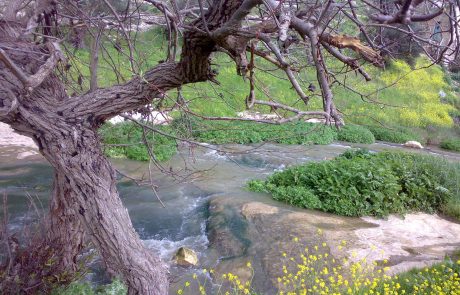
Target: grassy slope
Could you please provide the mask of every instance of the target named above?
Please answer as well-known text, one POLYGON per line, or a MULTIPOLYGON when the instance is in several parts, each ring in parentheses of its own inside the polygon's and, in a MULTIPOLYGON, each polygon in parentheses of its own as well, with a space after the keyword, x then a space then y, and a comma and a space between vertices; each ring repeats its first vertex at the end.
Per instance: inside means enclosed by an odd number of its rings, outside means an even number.
MULTIPOLYGON (((459 128, 453 128, 453 122, 448 113, 455 114, 460 111, 453 106, 460 107, 460 101, 452 90, 441 68, 437 66, 426 68, 427 62, 424 58, 417 58, 413 67, 417 69, 413 73, 411 67, 403 61, 394 61, 383 71, 369 66, 365 67, 374 78, 371 82, 365 83, 363 79, 353 74, 338 77, 361 93, 372 94, 368 97, 363 97, 335 83, 333 90, 337 106, 345 115, 346 122, 365 126, 372 132, 375 139, 400 143, 410 140, 432 143, 446 142, 441 147, 456 150, 458 145, 451 140, 460 137, 459 128), (446 92, 445 103, 440 103, 439 90, 446 92), (397 82, 393 87, 387 87, 397 82), (377 92, 378 88, 385 88, 377 92)), ((203 115, 216 116, 233 116, 246 108, 244 102, 249 86, 236 72, 234 63, 224 54, 217 53, 213 60, 219 73, 217 78, 221 85, 214 85, 210 83, 199 83, 182 87, 183 94, 191 110, 203 115)), ((256 73, 257 82, 256 95, 257 99, 268 99, 268 95, 280 102, 306 110, 321 109, 320 96, 313 97, 308 107, 303 105, 287 80, 269 64, 256 57, 256 62, 259 69, 256 73)), ((136 45, 136 60, 141 71, 145 71, 165 57, 166 47, 162 33, 157 30, 139 33, 136 45)), ((125 55, 118 53, 107 39, 104 44, 107 51, 100 54, 99 84, 101 87, 111 85, 118 82, 115 73, 109 66, 109 62, 116 64, 122 76, 126 79, 130 78, 129 64, 125 55), (108 59, 109 54, 113 60, 108 59)), ((82 90, 88 89, 89 73, 88 66, 89 54, 87 50, 77 50, 71 73, 76 78, 78 70, 83 76, 82 90)), ((307 66, 298 77, 304 89, 311 83, 316 84, 315 79, 316 75, 314 69, 307 66)), ((163 106, 172 106, 176 102, 176 91, 169 91, 163 106)), ((355 136, 357 127, 352 134, 348 137, 346 129, 338 139, 356 142, 355 136)), ((373 142, 367 130, 361 129, 363 133, 358 140, 367 137, 364 142, 373 142)), ((214 140, 208 136, 208 140, 218 143, 230 141, 228 139, 214 140)), ((259 107, 254 110, 269 113, 269 108, 259 107)), ((292 59, 300 57, 294 49, 292 59)), ((171 114, 176 118, 180 116, 177 111, 171 114)), ((332 63, 328 67, 333 68, 340 66, 332 63)), ((273 132, 277 132, 278 127, 273 127, 273 132)), ((122 154, 112 153, 118 157, 122 154)), ((262 129, 270 130, 271 126, 262 129)), ((303 65, 300 58, 298 63, 303 65)))
MULTIPOLYGON (((390 125, 401 125, 414 128, 425 128, 429 126, 452 127, 452 121, 448 115, 454 108, 439 101, 439 90, 446 92, 445 101, 459 104, 440 67, 423 68, 428 65, 427 59, 417 58, 413 68, 418 69, 414 73, 408 64, 402 61, 394 61, 383 71, 366 65, 367 70, 374 77, 373 81, 367 83, 361 78, 353 74, 337 76, 348 85, 365 94, 370 94, 382 87, 388 87, 369 97, 376 102, 367 101, 355 93, 336 84, 333 88, 337 105, 351 122, 374 125, 374 119, 390 125), (399 83, 390 87, 395 82, 399 83)), ((245 109, 244 100, 248 93, 249 85, 236 72, 234 63, 224 54, 218 53, 212 58, 219 73, 217 79, 221 84, 220 86, 204 83, 185 86, 183 92, 186 99, 190 100, 190 107, 194 110, 207 115, 232 115, 245 109)), ((262 99, 269 95, 278 101, 304 108, 290 84, 279 71, 275 71, 273 66, 256 57, 257 70, 256 75, 257 82, 256 97, 262 99)), ((155 65, 164 58, 166 50, 162 34, 156 30, 139 34, 136 45, 136 54, 135 58, 140 67, 144 71, 155 65)), ((313 68, 302 62, 303 57, 294 50, 291 58, 298 60, 299 65, 305 66, 298 78, 305 90, 311 82, 316 86, 316 74, 313 68)), ((100 86, 106 86, 117 82, 114 71, 108 66, 107 55, 103 52, 100 59, 99 82, 100 86)), ((83 73, 83 88, 88 89, 89 76, 88 64, 89 56, 88 50, 76 50, 77 61, 73 64, 83 73)), ((105 46, 126 80, 130 77, 129 64, 125 55, 117 53, 111 44, 106 41, 105 46)), ((317 96, 312 99, 310 109, 320 109, 321 98, 317 96)), ((169 103, 175 103, 175 93, 171 90, 169 103)), ((340 64, 330 63, 331 68, 339 68, 340 64)))

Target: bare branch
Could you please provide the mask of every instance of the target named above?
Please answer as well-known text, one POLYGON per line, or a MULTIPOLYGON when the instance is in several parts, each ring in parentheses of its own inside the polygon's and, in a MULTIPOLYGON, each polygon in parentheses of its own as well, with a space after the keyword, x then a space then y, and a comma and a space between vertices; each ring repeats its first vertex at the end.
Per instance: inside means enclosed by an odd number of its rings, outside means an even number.
POLYGON ((50 53, 50 57, 46 61, 34 75, 28 76, 10 59, 4 50, 0 48, 0 59, 13 73, 23 84, 28 91, 30 92, 41 84, 52 72, 59 61, 65 59, 59 48, 59 44, 52 42, 48 42, 46 45, 50 53))

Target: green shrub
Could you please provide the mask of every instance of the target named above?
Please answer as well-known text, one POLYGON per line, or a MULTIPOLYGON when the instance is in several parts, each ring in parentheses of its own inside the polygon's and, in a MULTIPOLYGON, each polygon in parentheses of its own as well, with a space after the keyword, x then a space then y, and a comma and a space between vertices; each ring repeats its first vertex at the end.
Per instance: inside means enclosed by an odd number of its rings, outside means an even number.
MULTIPOLYGON (((142 128, 131 122, 124 122, 114 125, 110 124, 106 124, 99 130, 105 145, 105 153, 111 157, 124 157, 135 160, 144 161, 149 161, 149 154, 143 140, 142 128)), ((165 161, 171 158, 177 151, 177 146, 175 140, 157 133, 147 132, 146 137, 149 144, 153 150, 153 154, 158 161, 165 161)), ((156 126, 156 128, 171 134, 171 129, 169 129, 165 126, 156 126)))
POLYGON ((114 280, 111 284, 98 286, 96 288, 92 286, 87 282, 84 283, 80 282, 75 282, 66 287, 59 288, 50 293, 53 295, 123 295, 127 294, 127 288, 122 282, 118 280, 114 280))
POLYGON ((441 211, 452 216, 457 216, 460 202, 460 165, 449 163, 441 158, 416 154, 389 152, 375 153, 360 150, 347 152, 333 160, 306 164, 290 168, 282 172, 278 172, 269 177, 266 181, 252 181, 248 183, 249 190, 270 192, 274 199, 304 208, 319 209, 324 211, 347 216, 364 216, 368 215, 385 216, 391 213, 403 214, 412 211, 422 211, 430 213, 441 211))
MULTIPOLYGON (((183 138, 188 138, 197 141, 215 144, 247 144, 265 142, 271 142, 283 144, 301 144, 305 145, 316 144, 330 144, 335 140, 337 135, 335 129, 323 125, 303 122, 295 122, 284 124, 265 124, 254 122, 232 121, 209 121, 195 119, 190 120, 180 119, 174 120, 170 126, 154 126, 164 132, 183 138)), ((142 128, 131 122, 126 122, 115 125, 105 124, 100 131, 105 147, 105 154, 111 157, 124 157, 135 160, 145 161, 149 160, 149 155, 143 141, 142 128)), ((177 146, 175 140, 165 136, 149 132, 147 138, 157 160, 162 161, 170 159, 177 151, 177 146)))
POLYGON ((449 150, 460 152, 460 139, 446 139, 442 141, 441 140, 440 147, 444 149, 449 150))
POLYGON ((216 144, 237 143, 242 144, 246 144, 264 142, 271 142, 283 144, 329 144, 333 142, 336 136, 336 131, 329 127, 323 125, 303 122, 295 122, 277 125, 273 124, 263 124, 254 122, 232 121, 208 121, 196 122, 193 131, 193 136, 196 140, 216 144))
POLYGON ((376 140, 384 141, 394 143, 404 143, 413 140, 421 142, 422 140, 421 136, 408 130, 397 129, 387 128, 379 126, 367 126, 374 136, 376 140))
POLYGON ((370 131, 365 127, 357 125, 344 125, 346 126, 342 127, 338 133, 338 140, 343 141, 354 143, 356 143, 371 144, 375 142, 375 140, 374 136, 371 131, 370 131))

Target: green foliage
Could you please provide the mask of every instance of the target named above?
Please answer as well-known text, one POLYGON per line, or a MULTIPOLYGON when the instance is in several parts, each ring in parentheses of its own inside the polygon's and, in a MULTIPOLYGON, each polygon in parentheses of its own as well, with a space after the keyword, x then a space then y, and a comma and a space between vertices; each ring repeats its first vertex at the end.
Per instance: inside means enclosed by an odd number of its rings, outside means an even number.
POLYGON ((362 125, 375 125, 376 120, 392 128, 401 126, 413 128, 421 128, 442 127, 449 128, 453 126, 453 122, 449 114, 456 106, 455 101, 457 101, 452 86, 448 84, 446 76, 441 67, 436 65, 428 67, 430 63, 425 57, 418 57, 413 66, 401 60, 393 60, 384 71, 371 68, 367 69, 375 76, 374 82, 364 83, 353 79, 348 83, 361 93, 370 94, 370 103, 363 103, 363 98, 357 94, 349 93, 347 89, 336 87, 333 91, 336 97, 337 107, 346 113, 349 121, 362 125), (441 99, 439 92, 442 91, 446 93, 446 97, 441 99), (376 92, 377 88, 382 90, 376 92))
POLYGON ((375 140, 374 136, 371 131, 365 127, 357 125, 344 125, 338 133, 338 140, 343 141, 355 143, 371 144, 375 142, 375 140))
MULTIPOLYGON (((356 93, 337 84, 332 89, 337 107, 347 115, 347 120, 360 125, 373 125, 373 118, 388 125, 414 127, 440 126, 451 127, 453 122, 448 113, 456 107, 460 109, 460 103, 453 93, 453 86, 448 83, 449 76, 438 66, 427 67, 430 62, 426 57, 417 57, 412 66, 401 60, 393 60, 384 71, 368 65, 365 69, 374 77, 372 81, 364 83, 362 78, 351 75, 346 76, 346 86, 356 89, 356 93), (366 104, 358 93, 368 94, 371 101, 366 104), (440 89, 447 94, 442 103, 439 94, 440 89)), ((213 62, 219 73, 217 78, 221 85, 217 87, 208 83, 197 83, 183 86, 182 93, 191 110, 203 115, 216 116, 232 116, 245 109, 245 100, 249 87, 240 76, 236 75, 235 65, 229 57, 222 53, 214 53, 213 62)), ((256 57, 255 61, 258 67, 269 70, 257 72, 258 87, 254 90, 257 98, 276 97, 277 101, 306 110, 319 109, 321 102, 321 97, 312 97, 308 107, 298 103, 298 96, 287 79, 280 79, 281 71, 260 57, 256 57)), ((165 58, 167 44, 164 39, 164 30, 153 29, 146 32, 137 33, 135 59, 143 73, 165 58)), ((98 82, 103 87, 131 78, 130 64, 127 56, 119 53, 109 39, 103 39, 103 46, 111 59, 100 59, 98 82), (120 77, 112 69, 112 65, 117 66, 120 77)), ((85 49, 76 50, 69 74, 75 81, 81 72, 83 80, 82 91, 88 90, 89 84, 89 51, 85 49)), ((302 81, 308 81, 301 85, 305 90, 310 83, 316 79, 316 73, 313 67, 307 67, 299 74, 302 81)), ((171 106, 175 103, 176 90, 170 90, 164 102, 165 105, 171 106)), ((343 65, 332 59, 327 59, 328 65, 332 68, 343 65)), ((269 107, 255 107, 257 111, 267 112, 269 107)), ((338 80, 345 79, 345 75, 337 75, 338 80)))
POLYGON ((389 142, 396 143, 404 143, 413 140, 421 142, 423 141, 420 135, 413 132, 406 128, 389 128, 378 126, 367 126, 374 136, 376 140, 389 142))
POLYGON ((111 284, 99 286, 95 288, 85 281, 85 283, 79 282, 75 282, 64 288, 59 288, 53 291, 50 295, 123 295, 127 294, 127 289, 125 285, 121 281, 116 279, 111 284))
POLYGON ((451 215, 457 215, 445 208, 455 208, 451 205, 460 203, 460 164, 452 164, 440 158, 407 153, 384 152, 375 154, 360 150, 347 152, 333 160, 296 166, 274 174, 265 181, 252 181, 247 185, 250 190, 270 192, 274 199, 286 202, 299 207, 317 209, 345 216, 364 216, 368 215, 385 216, 391 213, 403 214, 412 211, 437 212, 441 210, 451 215))
MULTIPOLYGON (((103 143, 105 144, 105 153, 111 157, 124 157, 135 160, 144 161, 149 161, 149 154, 143 140, 143 129, 131 122, 124 122, 116 125, 106 124, 100 129, 100 133, 103 139, 103 143)), ((153 154, 158 161, 165 161, 171 158, 176 153, 177 149, 176 143, 174 139, 152 132, 147 131, 145 137, 153 151, 153 154)), ((156 126, 155 128, 169 132, 171 130, 164 126, 156 126)))
POLYGON ((396 92, 401 96, 412 98, 405 101, 400 101, 406 104, 404 108, 392 109, 399 117, 399 121, 405 126, 416 127, 423 127, 431 125, 444 126, 452 126, 453 123, 448 111, 453 107, 446 104, 442 104, 440 99, 439 92, 448 90, 449 86, 444 78, 445 76, 440 66, 434 66, 428 67, 431 63, 427 58, 418 58, 414 67, 415 71, 409 66, 401 61, 394 61, 389 71, 383 72, 379 79, 388 85, 399 79, 401 80, 391 88, 391 91, 396 92))
MULTIPOLYGON (((374 77, 372 81, 364 83, 362 77, 351 75, 338 75, 337 79, 346 81, 347 86, 357 91, 353 92, 337 83, 333 87, 334 100, 338 108, 345 114, 347 123, 369 126, 375 125, 376 120, 398 131, 400 126, 428 130, 428 134, 432 134, 440 128, 449 128, 453 126, 452 114, 456 113, 460 107, 460 101, 453 91, 453 85, 448 83, 449 76, 438 66, 427 67, 430 61, 423 57, 417 57, 411 65, 401 60, 392 61, 384 71, 370 66, 365 69, 374 77), (447 96, 441 99, 439 94, 442 89, 447 96), (357 93, 362 93, 368 96, 362 97, 357 93)), ((249 86, 236 72, 235 65, 229 57, 222 53, 215 53, 212 60, 219 73, 217 77, 221 85, 217 87, 208 83, 196 83, 182 87, 182 94, 189 108, 196 113, 207 116, 234 116, 245 109, 245 100, 249 86)), ((256 66, 267 70, 257 72, 258 87, 254 90, 257 98, 264 99, 275 97, 278 102, 294 106, 300 109, 308 111, 321 108, 321 97, 312 96, 308 107, 298 102, 298 96, 286 79, 277 78, 283 74, 262 58, 256 57, 256 66)), ((166 46, 163 31, 155 29, 137 34, 135 59, 143 73, 165 58, 166 46)), ((103 40, 104 47, 111 59, 100 59, 98 83, 102 87, 122 82, 132 76, 127 56, 120 54, 109 40, 103 40), (116 65, 121 78, 111 68, 111 64, 116 65)), ((69 74, 75 81, 81 72, 83 80, 82 91, 88 90, 89 84, 89 52, 85 48, 76 51, 69 74)), ((301 85, 304 89, 317 78, 313 67, 306 67, 300 74, 299 81, 307 81, 301 85)), ((380 132, 381 140, 387 140, 400 143, 407 135, 399 134, 389 134, 380 132)), ((167 94, 162 106, 171 107, 176 103, 176 90, 171 90, 167 94)), ((250 142, 259 140, 248 133, 234 136, 240 139, 247 137, 243 142, 250 142)), ((111 149, 107 152, 113 156, 125 156, 125 153, 115 149, 111 149)), ((130 157, 139 158, 143 152, 142 148, 133 151, 130 157)), ((270 108, 257 105, 253 110, 267 113, 270 108)), ((342 65, 328 58, 328 65, 332 68, 342 65)), ((362 138, 352 136, 350 140, 362 142, 362 138)), ((340 136, 350 136, 349 131, 340 136)), ((304 142, 298 139, 291 141, 304 142)), ((343 31, 349 30, 344 26, 343 31)), ((365 139, 370 142, 369 136, 365 139)), ((278 136, 284 137, 283 133, 278 136)))
MULTIPOLYGON (((227 144, 231 143, 246 144, 264 142, 273 142, 283 144, 330 144, 336 139, 336 131, 332 128, 323 125, 301 122, 295 122, 281 125, 265 124, 253 122, 227 121, 205 121, 196 119, 189 121, 177 119, 169 126, 158 126, 154 127, 168 134, 176 135, 183 138, 189 138, 197 141, 215 144, 227 144)), ((126 122, 115 125, 106 124, 99 130, 105 145, 105 153, 112 158, 123 157, 134 160, 145 161, 149 160, 149 155, 143 141, 142 128, 131 122, 126 122)), ((148 131, 147 137, 149 145, 153 148, 153 153, 158 161, 163 161, 170 159, 177 151, 177 145, 174 139, 148 131)))
POLYGON ((336 136, 335 130, 329 127, 323 125, 303 122, 300 121, 278 125, 270 124, 265 124, 253 122, 233 121, 202 121, 193 128, 193 136, 196 140, 216 144, 234 143, 245 144, 264 142, 271 142, 283 144, 328 144, 332 143, 336 136))
POLYGON ((441 148, 448 150, 450 150, 460 152, 460 139, 456 138, 452 138, 450 139, 446 139, 442 141, 441 142, 440 144, 441 148))

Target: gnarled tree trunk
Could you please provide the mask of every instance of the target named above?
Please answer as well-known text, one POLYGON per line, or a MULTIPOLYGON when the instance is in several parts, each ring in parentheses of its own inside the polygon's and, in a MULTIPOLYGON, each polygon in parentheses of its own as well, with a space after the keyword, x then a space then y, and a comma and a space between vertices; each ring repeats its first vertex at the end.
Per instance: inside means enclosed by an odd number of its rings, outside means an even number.
MULTIPOLYGON (((85 127, 77 128, 73 125, 69 125, 60 123, 58 128, 48 128, 43 134, 46 140, 39 140, 42 154, 48 159, 55 169, 57 176, 57 186, 61 193, 53 197, 53 203, 57 199, 66 203, 59 212, 64 212, 69 208, 74 209, 69 214, 64 222, 71 220, 75 227, 64 226, 62 219, 59 225, 54 227, 57 231, 53 235, 62 236, 67 235, 67 239, 72 239, 72 243, 66 243, 70 246, 78 244, 81 237, 81 232, 78 223, 82 223, 102 257, 111 272, 119 274, 127 281, 129 288, 129 294, 166 294, 168 289, 167 266, 145 248, 134 229, 131 222, 127 209, 123 207, 116 188, 115 172, 110 163, 102 153, 96 131, 85 127), (73 220, 77 214, 78 219, 73 220)), ((69 249, 68 256, 62 259, 70 259, 76 249, 69 249)))
POLYGON ((47 238, 51 245, 55 245, 60 248, 59 251, 61 259, 56 266, 59 269, 74 271, 78 270, 77 260, 77 256, 84 247, 84 230, 78 216, 69 203, 75 193, 67 182, 64 175, 55 171, 54 175, 53 188, 50 205, 49 224, 47 231, 47 238), (71 241, 69 244, 69 238, 71 241))

